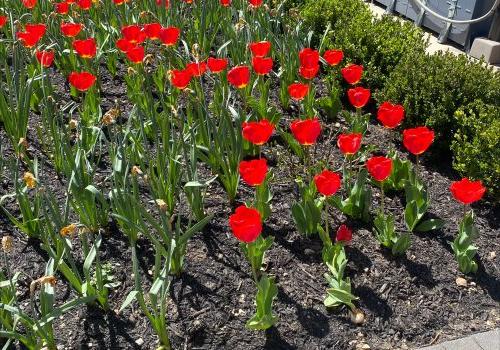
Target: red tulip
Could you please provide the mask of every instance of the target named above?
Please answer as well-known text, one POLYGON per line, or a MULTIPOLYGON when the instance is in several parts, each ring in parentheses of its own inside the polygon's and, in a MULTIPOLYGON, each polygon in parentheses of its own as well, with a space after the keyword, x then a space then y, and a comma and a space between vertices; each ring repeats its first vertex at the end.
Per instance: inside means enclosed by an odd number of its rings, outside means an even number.
POLYGON ((381 182, 385 180, 390 176, 392 169, 392 159, 386 157, 380 156, 374 156, 366 161, 366 166, 371 176, 376 180, 381 182))
POLYGON ((95 39, 91 38, 83 40, 75 40, 73 43, 73 48, 80 57, 88 59, 95 57, 97 49, 95 39))
POLYGON ((60 26, 61 31, 64 36, 69 37, 74 37, 78 35, 82 29, 83 25, 79 23, 66 23, 62 22, 60 26))
POLYGON ((259 42, 254 42, 249 44, 249 47, 252 53, 253 57, 266 57, 268 54, 271 48, 271 43, 267 41, 261 41, 259 42))
POLYGON ((28 9, 31 9, 35 7, 37 3, 37 0, 22 0, 23 5, 28 9))
POLYGON ((162 4, 166 7, 164 8, 169 8, 169 0, 156 0, 156 4, 158 5, 162 5, 162 4))
POLYGON ((140 44, 145 41, 147 37, 146 33, 142 30, 141 26, 135 24, 122 27, 121 30, 122 36, 131 43, 134 44, 140 44))
POLYGON ((180 34, 180 29, 176 27, 167 27, 161 29, 159 35, 160 39, 164 45, 168 46, 172 46, 176 44, 179 38, 180 34))
POLYGON ((363 66, 359 65, 351 64, 341 69, 341 73, 343 77, 348 83, 353 85, 358 83, 361 79, 363 72, 363 66))
POLYGON ((38 61, 43 67, 47 68, 51 66, 53 62, 54 58, 54 52, 52 51, 41 51, 37 50, 35 55, 38 61))
POLYGON ((188 63, 186 66, 186 70, 188 70, 191 74, 191 75, 195 77, 199 77, 203 75, 206 72, 207 68, 207 63, 205 62, 201 62, 195 63, 197 62, 191 62, 193 63, 188 63))
POLYGON ((7 16, 1 15, 0 16, 0 29, 6 24, 8 19, 7 16))
POLYGON ((68 13, 69 11, 70 4, 67 2, 59 2, 61 3, 57 3, 53 6, 55 6, 55 12, 59 14, 64 15, 68 13))
POLYGON ((463 180, 453 182, 450 187, 450 190, 454 198, 464 204, 470 204, 481 199, 486 192, 486 188, 483 186, 481 181, 471 181, 466 178, 461 179, 463 180))
POLYGON ((255 145, 260 145, 264 144, 268 141, 274 130, 274 125, 267 120, 265 119, 260 121, 244 122, 242 125, 242 132, 243 138, 255 145))
POLYGON ((17 32, 16 34, 18 38, 23 44, 25 47, 30 48, 36 45, 38 42, 44 35, 46 31, 46 27, 45 24, 26 24, 24 32, 17 32))
POLYGON ((171 82, 173 86, 177 88, 182 90, 186 88, 189 84, 191 79, 191 74, 188 70, 184 69, 186 70, 172 70, 171 73, 171 82))
POLYGON ((336 173, 328 170, 325 170, 318 174, 314 178, 314 182, 319 193, 325 196, 330 196, 336 193, 340 189, 341 185, 341 180, 340 176, 336 173))
POLYGON ((297 83, 293 83, 288 86, 288 92, 291 98, 292 98, 296 100, 300 100, 304 99, 306 95, 307 95, 309 90, 309 86, 307 84, 297 83))
POLYGON ((418 155, 423 153, 429 148, 432 143, 434 139, 434 132, 423 125, 422 127, 407 129, 403 131, 403 143, 406 149, 414 155, 418 155))
POLYGON ((144 25, 143 30, 149 40, 156 40, 160 38, 160 32, 162 28, 161 24, 159 23, 150 23, 144 25))
POLYGON ((389 102, 385 102, 380 105, 377 114, 377 119, 387 128, 391 129, 397 127, 402 121, 404 117, 404 107, 400 105, 394 105, 389 102))
POLYGON ((319 65, 319 52, 310 48, 305 48, 299 52, 300 67, 301 66, 307 68, 314 68, 319 65))
POLYGON ((344 224, 342 224, 338 229, 336 235, 336 241, 339 242, 349 243, 352 239, 352 230, 351 230, 344 224))
POLYGON ((85 10, 89 10, 91 8, 92 4, 92 0, 77 0, 77 5, 78 5, 80 9, 85 10))
POLYGON ((138 45, 126 51, 126 55, 129 60, 133 63, 137 64, 142 63, 143 60, 145 55, 145 51, 144 47, 138 45))
POLYGON ((348 98, 351 104, 356 108, 361 108, 365 106, 368 102, 370 98, 370 91, 371 90, 360 87, 355 87, 357 88, 352 88, 348 90, 348 98))
POLYGON ((300 144, 305 146, 312 145, 315 143, 321 131, 321 126, 318 117, 314 117, 313 119, 300 120, 296 120, 292 122, 290 127, 293 135, 300 144))
POLYGON ((248 161, 241 161, 239 165, 239 171, 242 178, 248 185, 253 186, 257 186, 261 185, 264 181, 266 177, 268 169, 267 165, 267 161, 264 157, 260 159, 256 159, 248 161))
POLYGON ((273 62, 272 58, 257 57, 253 57, 252 60, 252 65, 255 72, 259 75, 263 75, 267 74, 271 71, 273 66, 273 62))
POLYGON ((262 231, 262 220, 259 211, 253 208, 249 208, 243 205, 236 208, 235 213, 230 216, 229 220, 229 224, 234 235, 237 239, 245 243, 250 243, 256 240, 262 231))
POLYGON ((208 57, 207 63, 208 67, 212 73, 219 73, 226 69, 226 68, 228 64, 228 60, 224 58, 214 58, 210 57, 209 59, 208 57))
POLYGON ((113 3, 116 5, 121 5, 129 1, 130 0, 113 0, 113 3))
POLYGON ((91 73, 85 71, 81 72, 71 72, 68 78, 70 84, 78 90, 83 92, 86 91, 92 87, 96 80, 96 77, 91 73))
POLYGON ((323 55, 324 60, 331 66, 335 66, 339 64, 342 61, 343 57, 343 51, 341 50, 327 50, 323 55))
POLYGON ((351 133, 349 134, 342 134, 338 137, 337 144, 341 152, 345 155, 352 155, 356 153, 357 153, 360 148, 362 139, 362 134, 360 133, 351 133))
POLYGON ((231 0, 220 0, 220 5, 224 7, 229 7, 231 4, 231 0))
POLYGON ((250 69, 246 66, 236 66, 229 71, 228 74, 227 78, 230 84, 239 89, 246 87, 250 79, 250 69))
POLYGON ((262 5, 263 1, 264 0, 248 0, 251 6, 255 8, 260 7, 262 5))
POLYGON ((116 40, 116 45, 118 49, 124 53, 125 53, 135 48, 138 45, 130 43, 129 41, 123 38, 116 40))
POLYGON ((319 64, 315 65, 317 66, 310 67, 300 66, 299 70, 299 74, 305 79, 310 80, 314 78, 317 74, 319 70, 319 64))

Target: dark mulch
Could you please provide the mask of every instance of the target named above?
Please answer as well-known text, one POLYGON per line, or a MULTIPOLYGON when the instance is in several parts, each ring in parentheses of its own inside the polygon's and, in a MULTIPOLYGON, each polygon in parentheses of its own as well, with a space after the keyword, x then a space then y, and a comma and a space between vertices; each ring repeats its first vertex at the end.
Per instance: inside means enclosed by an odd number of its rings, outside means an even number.
MULTIPOLYGON (((451 181, 457 178, 450 168, 448 159, 427 159, 420 171, 428 185, 432 202, 429 215, 446 219, 446 225, 442 230, 412 235, 412 245, 405 256, 395 258, 380 248, 368 226, 348 220, 334 209, 334 229, 345 221, 354 228, 354 238, 347 251, 349 261, 347 275, 351 277, 355 293, 359 298, 359 306, 366 314, 366 322, 362 327, 351 324, 346 309, 327 311, 323 305, 326 287, 323 275, 327 270, 321 263, 321 244, 318 237, 305 238, 297 233, 289 210, 298 195, 291 176, 295 168, 300 169, 297 158, 291 158, 279 139, 263 151, 272 163, 275 180, 271 187, 273 212, 265 226, 264 233, 275 236, 276 241, 266 258, 267 272, 276 276, 279 292, 274 308, 280 323, 266 332, 256 332, 245 329, 245 323, 254 311, 253 297, 255 290, 248 265, 227 224, 231 210, 220 184, 214 183, 210 188, 206 203, 207 211, 215 214, 215 218, 204 231, 193 238, 189 245, 184 273, 173 281, 169 314, 169 326, 174 349, 353 349, 368 345, 373 349, 399 349, 412 348, 500 326, 500 273, 499 268, 500 242, 500 207, 486 200, 474 206, 481 235, 477 242, 480 268, 476 276, 467 277, 468 287, 459 287, 454 280, 460 276, 450 246, 462 214, 462 207, 452 199, 448 189, 451 181)), ((158 344, 147 320, 135 306, 119 314, 113 311, 105 313, 96 307, 82 307, 55 321, 56 334, 64 349, 153 349, 158 344), (136 345, 141 338, 143 345, 136 345)), ((9 234, 15 236, 15 252, 9 256, 10 269, 25 272, 19 287, 22 304, 28 306, 28 288, 30 281, 43 275, 47 257, 37 241, 27 240, 0 214, 0 235, 9 234)), ((132 287, 130 249, 124 235, 112 226, 106 234, 102 249, 102 259, 112 264, 115 276, 122 284, 111 293, 112 309, 117 310, 132 287)), ((66 180, 56 180, 56 175, 37 144, 36 127, 39 117, 33 114, 29 138, 31 156, 37 155, 43 163, 41 181, 63 199, 66 180)), ((336 169, 341 165, 342 158, 336 147, 333 135, 340 129, 334 122, 328 122, 322 139, 316 150, 318 157, 330 154, 329 161, 336 169)), ((103 81, 104 98, 102 103, 104 112, 117 102, 127 103, 126 92, 123 82, 106 76, 103 81)), ((401 145, 392 143, 390 135, 373 122, 365 142, 378 145, 380 150, 401 145)), ((146 241, 139 241, 139 248, 143 278, 146 284, 151 282, 148 271, 153 253, 152 248, 146 241)), ((388 196, 386 205, 396 216, 399 229, 404 227, 403 216, 404 196, 399 193, 388 196)), ((71 298, 75 295, 60 276, 57 287, 57 303, 71 298)), ((4 179, 0 186, 1 194, 12 191, 12 181, 4 179)), ((284 111, 283 125, 298 112, 293 110, 284 111)), ((241 198, 251 197, 251 190, 241 185, 241 198)), ((7 148, 8 142, 4 131, 0 127, 0 141, 7 148)), ((54 76, 61 91, 65 90, 63 77, 54 76)), ((380 199, 376 190, 372 211, 377 208, 380 199)), ((109 174, 105 161, 98 177, 109 174)), ((63 102, 69 95, 61 95, 63 102)), ((8 209, 15 210, 11 202, 8 209)))

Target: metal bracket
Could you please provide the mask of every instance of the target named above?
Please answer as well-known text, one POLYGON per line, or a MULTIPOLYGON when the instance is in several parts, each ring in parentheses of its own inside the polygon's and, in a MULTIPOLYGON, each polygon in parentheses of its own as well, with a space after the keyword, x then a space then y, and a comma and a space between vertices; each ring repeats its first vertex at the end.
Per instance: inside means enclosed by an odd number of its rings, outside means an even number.
MULTIPOLYGON (((443 29, 440 34, 438 38, 438 43, 443 43, 447 41, 447 38, 451 29, 452 23, 448 22, 447 22, 446 26, 443 29)), ((453 19, 456 13, 456 9, 461 9, 461 7, 457 5, 458 1, 459 0, 450 0, 450 2, 446 2, 451 6, 448 9, 448 13, 447 18, 453 19)))
MULTIPOLYGON (((419 27, 422 25, 423 20, 426 13, 425 9, 421 7, 420 6, 420 11, 415 20, 415 25, 419 27)), ((427 5, 427 0, 423 0, 424 5, 427 5)))
POLYGON ((391 1, 387 6, 385 12, 385 13, 390 14, 392 14, 394 11, 396 3, 397 0, 391 0, 391 1))

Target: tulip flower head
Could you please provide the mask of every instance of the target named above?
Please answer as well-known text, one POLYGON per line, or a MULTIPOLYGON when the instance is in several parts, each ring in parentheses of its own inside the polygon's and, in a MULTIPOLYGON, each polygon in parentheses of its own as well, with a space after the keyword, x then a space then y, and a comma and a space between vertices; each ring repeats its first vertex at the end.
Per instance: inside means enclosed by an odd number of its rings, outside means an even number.
POLYGON ((91 8, 92 4, 92 0, 77 0, 77 2, 76 2, 79 8, 83 10, 89 10, 91 8))
POLYGON ((433 142, 434 138, 434 132, 425 126, 424 126, 403 130, 403 144, 407 150, 411 153, 415 155, 419 155, 425 152, 430 146, 433 142))
POLYGON ((465 205, 478 201, 482 198, 486 191, 486 188, 483 186, 481 181, 471 181, 466 178, 461 179, 463 180, 453 182, 450 187, 450 190, 454 198, 465 205))
POLYGON ((68 23, 62 22, 60 26, 60 29, 63 35, 67 37, 76 37, 81 31, 83 27, 83 25, 79 23, 68 23))
POLYGON ((341 69, 341 73, 343 77, 346 82, 352 85, 356 84, 361 80, 363 72, 363 66, 354 64, 351 64, 341 69))
POLYGON ((146 40, 147 36, 145 30, 144 32, 141 26, 134 24, 132 25, 125 26, 121 28, 121 33, 123 37, 131 43, 134 44, 140 44, 146 40))
POLYGON ((24 32, 16 32, 17 37, 23 44, 26 48, 30 48, 34 47, 45 34, 46 30, 46 24, 26 24, 24 32))
POLYGON ((224 7, 229 7, 231 4, 231 0, 220 0, 220 5, 224 7))
POLYGON ((143 30, 149 40, 158 40, 160 37, 160 32, 162 28, 161 24, 159 23, 148 23, 150 24, 146 24, 143 26, 143 30))
POLYGON ((291 123, 290 127, 293 135, 296 140, 302 145, 307 146, 315 144, 317 139, 320 134, 321 130, 321 126, 318 117, 312 119, 300 120, 296 120, 291 123))
POLYGON ((6 17, 8 16, 0 15, 0 29, 4 27, 3 26, 7 23, 8 18, 6 17))
POLYGON ((70 4, 67 2, 62 2, 54 4, 56 14, 64 15, 68 13, 69 12, 70 4))
POLYGON ((161 29, 159 33, 159 37, 162 43, 167 46, 172 46, 176 44, 180 36, 180 29, 176 27, 166 27, 161 29))
POLYGON ((239 170, 241 178, 250 186, 257 186, 261 185, 264 181, 267 175, 268 168, 267 164, 267 160, 264 158, 259 158, 261 159, 256 159, 248 161, 241 161, 239 165, 239 170))
POLYGON ((137 64, 142 63, 145 55, 145 51, 144 47, 138 45, 126 51, 126 55, 129 60, 133 63, 137 64))
POLYGON ((349 243, 352 239, 352 230, 348 228, 345 224, 342 224, 338 229, 335 238, 337 242, 349 243))
POLYGON ((260 7, 262 5, 263 1, 264 0, 248 0, 249 3, 251 7, 256 8, 260 7))
POLYGON ((328 65, 333 66, 337 66, 342 60, 344 55, 342 50, 328 50, 323 54, 323 58, 327 63, 328 65))
POLYGON ((53 62, 54 58, 54 54, 55 55, 53 51, 43 51, 37 50, 35 55, 39 63, 45 68, 47 68, 51 66, 53 62))
POLYGON ((230 84, 239 89, 245 88, 248 84, 250 79, 250 70, 248 66, 236 66, 229 71, 227 77, 230 84))
POLYGON ((348 90, 348 98, 351 104, 357 109, 362 108, 368 103, 371 94, 369 89, 366 89, 362 87, 355 87, 357 88, 352 88, 348 90))
POLYGON ((252 66, 257 75, 263 75, 267 74, 271 71, 273 66, 273 62, 272 58, 258 57, 254 57, 252 60, 252 66))
POLYGON ((73 48, 78 55, 83 58, 88 59, 95 57, 97 50, 96 41, 92 38, 88 38, 90 39, 81 40, 77 40, 73 41, 73 45, 72 43, 73 48))
POLYGON ((253 42, 249 44, 249 48, 252 53, 253 58, 254 57, 265 57, 268 55, 271 48, 271 43, 267 41, 261 41, 259 42, 253 42))
POLYGON ((172 70, 170 79, 173 86, 181 90, 185 89, 189 84, 192 76, 191 75, 190 71, 189 71, 185 69, 183 70, 172 70))
POLYGON ((384 127, 391 129, 396 127, 401 124, 401 123, 404 118, 404 107, 400 105, 395 105, 389 102, 383 102, 380 106, 377 113, 377 119, 382 123, 384 127))
POLYGON ((337 140, 337 144, 341 152, 345 155, 352 155, 356 153, 357 153, 360 148, 362 139, 362 134, 360 133, 352 133, 348 134, 340 134, 337 140))
POLYGON ((219 73, 223 71, 227 68, 228 62, 228 60, 224 58, 215 58, 212 57, 208 58, 207 63, 209 70, 213 73, 219 73))
POLYGON ((116 45, 118 49, 124 53, 125 53, 131 50, 137 46, 137 45, 130 42, 127 39, 121 38, 116 41, 116 45))
POLYGON ((340 189, 341 185, 341 180, 340 176, 336 173, 328 170, 325 170, 318 174, 314 178, 314 182, 319 193, 325 196, 330 196, 336 193, 340 189))
POLYGON ((392 170, 392 159, 386 157, 380 156, 374 156, 367 160, 366 165, 368 171, 373 178, 378 181, 381 182, 385 181, 391 174, 392 170))
POLYGON ((84 71, 82 72, 72 72, 68 77, 69 83, 78 90, 83 92, 86 91, 91 88, 94 84, 96 80, 96 77, 91 73, 84 71))
POLYGON ((264 118, 263 120, 259 121, 244 122, 242 125, 242 132, 243 138, 255 145, 263 145, 268 141, 272 134, 274 130, 274 125, 264 118))
POLYGON ((193 77, 199 77, 203 75, 207 70, 208 67, 206 62, 191 62, 186 65, 186 69, 190 72, 193 77))
POLYGON ((310 87, 306 84, 300 83, 293 83, 288 86, 288 92, 291 98, 292 98, 298 101, 303 100, 308 93, 310 87))
POLYGON ((243 205, 236 208, 235 213, 230 216, 229 220, 229 224, 234 236, 239 240, 245 243, 250 243, 254 241, 258 238, 262 231, 262 221, 261 216, 258 210, 250 208, 243 205))
POLYGON ((28 9, 32 9, 36 6, 37 2, 37 0, 22 0, 22 3, 24 7, 28 9))

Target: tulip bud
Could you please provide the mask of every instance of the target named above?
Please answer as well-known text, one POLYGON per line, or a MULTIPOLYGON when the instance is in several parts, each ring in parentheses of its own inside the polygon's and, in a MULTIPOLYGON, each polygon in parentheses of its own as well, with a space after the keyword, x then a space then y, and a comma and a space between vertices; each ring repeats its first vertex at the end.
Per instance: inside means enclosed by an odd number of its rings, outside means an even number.
POLYGON ((365 316, 362 310, 357 308, 353 308, 349 313, 350 313, 351 322, 357 325, 359 325, 363 324, 365 320, 365 316))
POLYGON ((77 225, 75 224, 71 224, 64 227, 60 230, 60 235, 63 237, 72 236, 76 233, 77 227, 77 225))
POLYGON ((161 199, 156 199, 156 201, 155 201, 159 208, 161 212, 166 213, 168 209, 167 205, 165 201, 161 199))
POLYGON ((131 174, 134 176, 141 176, 143 173, 141 169, 137 166, 133 166, 131 170, 131 174))
POLYGON ((9 253, 12 251, 13 245, 13 240, 12 236, 4 236, 2 239, 2 249, 5 253, 9 253))
POLYGON ((33 174, 29 172, 25 172, 23 176, 23 180, 28 188, 32 189, 36 187, 36 184, 37 182, 33 174))
POLYGON ((68 124, 68 125, 70 129, 71 130, 75 130, 78 126, 78 121, 74 119, 71 119, 68 124))

